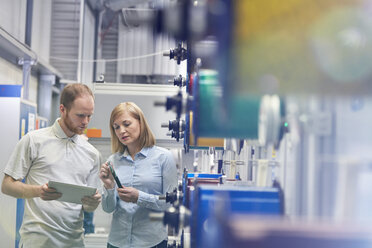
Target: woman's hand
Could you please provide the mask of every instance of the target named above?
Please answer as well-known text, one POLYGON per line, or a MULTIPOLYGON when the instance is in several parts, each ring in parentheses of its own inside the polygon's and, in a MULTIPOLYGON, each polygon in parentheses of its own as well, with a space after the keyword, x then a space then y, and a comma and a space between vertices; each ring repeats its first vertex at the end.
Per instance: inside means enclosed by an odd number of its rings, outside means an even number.
POLYGON ((120 199, 126 202, 128 202, 137 203, 139 195, 139 191, 137 189, 130 187, 122 187, 124 188, 119 188, 117 189, 118 193, 120 199))
POLYGON ((100 169, 99 176, 103 183, 104 183, 104 187, 107 189, 113 189, 115 186, 115 182, 112 174, 111 173, 110 169, 107 163, 107 162, 103 164, 102 164, 100 169))

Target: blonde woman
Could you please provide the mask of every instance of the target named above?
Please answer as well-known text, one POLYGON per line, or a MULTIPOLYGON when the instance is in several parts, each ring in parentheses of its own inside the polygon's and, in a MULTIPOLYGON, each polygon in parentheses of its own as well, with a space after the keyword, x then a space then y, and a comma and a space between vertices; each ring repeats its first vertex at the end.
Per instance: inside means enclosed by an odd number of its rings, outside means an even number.
POLYGON ((104 185, 102 200, 102 205, 104 212, 113 213, 113 215, 107 247, 111 248, 138 247, 154 247, 159 248, 167 247, 167 231, 161 221, 151 221, 149 218, 149 212, 154 211, 164 211, 169 205, 164 202, 158 200, 158 196, 172 191, 177 185, 177 172, 176 165, 171 153, 166 149, 155 146, 155 139, 153 134, 149 127, 142 111, 134 102, 124 102, 116 106, 113 110, 110 118, 111 146, 113 154, 109 157, 107 162, 101 166, 100 173, 100 177, 104 185), (113 167, 123 187, 119 189, 108 166, 109 162, 113 167))

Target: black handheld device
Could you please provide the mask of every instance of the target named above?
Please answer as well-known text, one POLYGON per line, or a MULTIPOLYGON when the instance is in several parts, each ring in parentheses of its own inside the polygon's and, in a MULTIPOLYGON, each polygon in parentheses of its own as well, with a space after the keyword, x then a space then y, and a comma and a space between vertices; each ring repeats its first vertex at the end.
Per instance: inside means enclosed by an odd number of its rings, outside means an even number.
POLYGON ((110 162, 108 162, 108 165, 113 176, 115 181, 116 181, 116 183, 119 188, 123 188, 123 187, 114 170, 112 167, 110 162))

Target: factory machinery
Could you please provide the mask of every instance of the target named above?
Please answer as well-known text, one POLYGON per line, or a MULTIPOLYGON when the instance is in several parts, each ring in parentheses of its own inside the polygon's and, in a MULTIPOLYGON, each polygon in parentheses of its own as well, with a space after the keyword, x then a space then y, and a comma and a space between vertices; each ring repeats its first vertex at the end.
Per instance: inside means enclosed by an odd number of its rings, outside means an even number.
POLYGON ((184 152, 195 154, 194 164, 184 169, 179 188, 160 197, 173 205, 163 214, 154 214, 151 218, 159 218, 174 231, 168 247, 364 247, 370 247, 372 243, 371 215, 366 210, 372 203, 365 198, 372 196, 370 188, 370 157, 362 153, 370 148, 372 143, 362 138, 366 129, 356 130, 347 124, 354 118, 367 123, 372 120, 364 114, 369 110, 372 72, 372 40, 370 12, 372 8, 370 1, 306 1, 214 0, 180 0, 166 8, 158 9, 153 21, 160 32, 171 33, 179 42, 178 46, 163 54, 178 63, 187 60, 187 75, 177 75, 172 82, 181 89, 178 94, 155 104, 175 113, 175 119, 163 124, 172 138, 184 143, 184 152), (353 195, 353 202, 348 201, 345 195, 353 195))

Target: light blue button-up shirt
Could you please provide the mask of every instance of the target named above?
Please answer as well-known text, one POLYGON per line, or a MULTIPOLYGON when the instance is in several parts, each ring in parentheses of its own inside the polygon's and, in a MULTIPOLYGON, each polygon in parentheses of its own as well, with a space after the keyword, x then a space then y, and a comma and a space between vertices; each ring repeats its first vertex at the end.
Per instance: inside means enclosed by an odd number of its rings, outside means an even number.
POLYGON ((124 187, 133 187, 139 190, 139 197, 137 203, 130 203, 120 200, 117 193, 116 189, 103 190, 102 206, 104 211, 109 213, 113 212, 113 216, 111 226, 108 243, 121 248, 128 247, 142 248, 154 246, 167 238, 167 232, 166 228, 161 221, 151 221, 148 214, 153 211, 165 211, 170 205, 166 204, 164 200, 159 200, 158 196, 172 191, 177 185, 177 168, 173 157, 170 151, 160 147, 154 146, 145 148, 136 154, 134 161, 127 152, 121 153, 116 153, 110 156, 108 160, 113 164, 116 174, 124 187))

